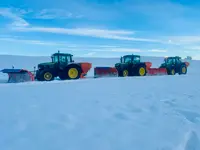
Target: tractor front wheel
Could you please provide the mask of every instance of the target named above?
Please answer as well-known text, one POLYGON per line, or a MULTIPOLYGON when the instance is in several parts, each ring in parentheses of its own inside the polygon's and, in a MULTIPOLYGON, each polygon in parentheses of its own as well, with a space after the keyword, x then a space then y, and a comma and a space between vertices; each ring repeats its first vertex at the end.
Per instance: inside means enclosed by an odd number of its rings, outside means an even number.
POLYGON ((181 66, 180 69, 179 75, 183 74, 187 74, 187 67, 185 66, 181 66))
POLYGON ((125 77, 129 76, 129 72, 126 68, 124 71, 123 69, 123 77, 125 77))
POLYGON ((41 72, 37 75, 38 77, 36 78, 40 81, 50 81, 54 80, 54 76, 52 72, 49 70, 44 70, 40 71, 41 72))
POLYGON ((168 71, 168 75, 175 75, 176 74, 175 69, 171 68, 173 69, 168 69, 167 73, 168 71))

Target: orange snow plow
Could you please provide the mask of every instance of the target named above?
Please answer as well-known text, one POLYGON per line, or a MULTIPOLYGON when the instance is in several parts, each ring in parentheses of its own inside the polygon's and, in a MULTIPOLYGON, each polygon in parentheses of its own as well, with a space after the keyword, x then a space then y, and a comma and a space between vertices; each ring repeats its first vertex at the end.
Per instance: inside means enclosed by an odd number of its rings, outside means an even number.
POLYGON ((95 67, 94 70, 94 78, 103 77, 117 77, 118 76, 118 72, 116 68, 114 67, 95 67))
POLYGON ((150 68, 147 70, 147 74, 145 75, 149 76, 162 75, 167 75, 167 70, 164 68, 150 68))

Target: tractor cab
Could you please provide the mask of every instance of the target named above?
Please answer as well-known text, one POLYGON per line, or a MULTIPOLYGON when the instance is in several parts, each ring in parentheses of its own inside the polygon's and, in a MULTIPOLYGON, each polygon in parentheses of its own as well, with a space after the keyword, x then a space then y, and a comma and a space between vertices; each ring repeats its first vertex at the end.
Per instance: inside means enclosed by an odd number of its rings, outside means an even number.
POLYGON ((134 63, 135 64, 140 63, 140 56, 138 55, 126 55, 122 57, 121 56, 120 62, 123 63, 134 63))
POLYGON ((72 59, 73 55, 66 53, 61 53, 57 52, 59 53, 54 53, 51 57, 53 63, 60 63, 67 64, 75 61, 72 59))
POLYGON ((181 64, 181 62, 182 64, 181 57, 176 56, 174 57, 168 57, 164 59, 165 66, 166 65, 170 65, 181 64))

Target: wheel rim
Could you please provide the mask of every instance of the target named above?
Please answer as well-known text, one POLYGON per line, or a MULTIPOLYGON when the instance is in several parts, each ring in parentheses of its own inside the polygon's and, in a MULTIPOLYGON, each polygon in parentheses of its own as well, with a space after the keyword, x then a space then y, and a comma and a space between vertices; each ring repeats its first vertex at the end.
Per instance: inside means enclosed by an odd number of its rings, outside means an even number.
POLYGON ((173 69, 171 72, 172 76, 173 75, 175 74, 175 70, 173 69))
POLYGON ((128 76, 128 70, 124 70, 123 73, 124 78, 126 76, 128 76))
POLYGON ((143 67, 139 69, 139 72, 140 76, 144 76, 145 74, 145 69, 143 67))
POLYGON ((186 68, 184 66, 182 69, 182 73, 186 73, 186 68))
POLYGON ((75 68, 71 68, 68 72, 68 76, 71 78, 77 78, 78 74, 78 70, 75 68))
POLYGON ((51 80, 52 78, 52 74, 48 72, 47 71, 44 75, 45 80, 51 80))

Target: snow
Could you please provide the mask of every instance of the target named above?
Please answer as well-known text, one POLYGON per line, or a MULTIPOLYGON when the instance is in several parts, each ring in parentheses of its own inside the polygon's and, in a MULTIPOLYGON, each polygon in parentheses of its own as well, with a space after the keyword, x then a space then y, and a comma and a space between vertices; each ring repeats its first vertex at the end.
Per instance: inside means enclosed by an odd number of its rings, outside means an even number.
MULTIPOLYGON (((13 84, 9 84, 2 82, 0 85, 0 147, 1 150, 98 150, 131 150, 135 149, 140 150, 200 150, 200 103, 199 99, 200 95, 200 82, 199 78, 200 74, 199 68, 200 62, 191 60, 187 75, 138 77, 116 78, 101 78, 95 79, 91 78, 72 81, 33 82, 13 84)), ((44 57, 39 58, 35 57, 7 56, 0 56, 0 68, 10 67, 14 64, 15 66, 30 69, 39 62, 48 61, 48 58, 44 57)), ((89 61, 93 63, 93 66, 113 66, 115 62, 120 61, 116 58, 109 59, 103 58, 76 58, 76 61, 89 61)), ((151 61, 155 67, 162 63, 162 58, 144 58, 145 61, 151 61)), ((8 77, 1 73, 0 77, 3 82, 8 77)), ((94 74, 92 69, 87 76, 91 77, 94 74)))

